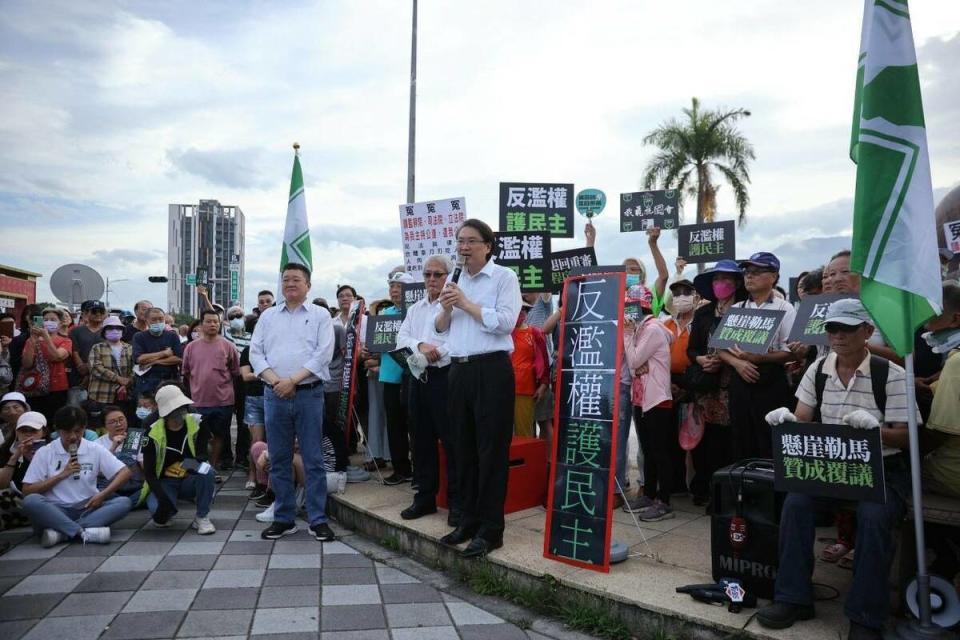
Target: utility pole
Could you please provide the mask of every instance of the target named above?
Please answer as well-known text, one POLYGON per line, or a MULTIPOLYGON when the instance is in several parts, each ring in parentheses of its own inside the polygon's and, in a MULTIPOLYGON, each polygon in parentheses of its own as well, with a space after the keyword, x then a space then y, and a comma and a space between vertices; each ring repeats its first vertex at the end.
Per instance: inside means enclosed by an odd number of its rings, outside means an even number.
POLYGON ((408 164, 406 202, 411 203, 415 202, 415 148, 416 126, 416 80, 417 66, 416 62, 417 54, 417 0, 413 0, 412 36, 411 55, 410 99, 409 112, 408 164))

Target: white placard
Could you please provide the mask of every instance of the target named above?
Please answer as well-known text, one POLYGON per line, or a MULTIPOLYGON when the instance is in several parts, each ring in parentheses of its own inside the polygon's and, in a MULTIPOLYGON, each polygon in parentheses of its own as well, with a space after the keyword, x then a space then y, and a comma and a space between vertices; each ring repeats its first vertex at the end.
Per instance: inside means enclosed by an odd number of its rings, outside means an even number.
POLYGON ((943 225, 946 244, 947 248, 954 253, 960 253, 960 220, 956 221, 948 222, 943 225))
POLYGON ((425 260, 431 255, 441 253, 454 257, 456 253, 456 230, 466 218, 465 197, 447 199, 399 205, 401 235, 406 271, 420 281, 425 260))

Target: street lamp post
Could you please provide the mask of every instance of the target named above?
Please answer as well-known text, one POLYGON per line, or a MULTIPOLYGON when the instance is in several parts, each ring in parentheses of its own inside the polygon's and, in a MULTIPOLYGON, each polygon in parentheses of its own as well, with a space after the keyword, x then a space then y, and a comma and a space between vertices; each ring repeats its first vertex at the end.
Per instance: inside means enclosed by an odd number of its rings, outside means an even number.
POLYGON ((115 279, 111 281, 109 275, 106 279, 105 296, 105 306, 109 314, 110 307, 109 296, 111 292, 110 286, 112 281, 114 283, 128 281, 130 280, 127 278, 115 279))

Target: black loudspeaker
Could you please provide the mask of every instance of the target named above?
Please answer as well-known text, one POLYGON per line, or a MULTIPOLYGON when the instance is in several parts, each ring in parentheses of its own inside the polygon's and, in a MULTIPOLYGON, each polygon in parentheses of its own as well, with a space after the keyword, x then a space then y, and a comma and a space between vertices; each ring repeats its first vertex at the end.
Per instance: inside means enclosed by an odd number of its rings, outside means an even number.
POLYGON ((745 590, 763 598, 772 599, 778 564, 779 521, 785 494, 774 491, 774 475, 772 461, 767 459, 753 459, 739 462, 714 472, 711 483, 712 495, 711 541, 712 573, 714 580, 725 578, 738 578, 745 590))

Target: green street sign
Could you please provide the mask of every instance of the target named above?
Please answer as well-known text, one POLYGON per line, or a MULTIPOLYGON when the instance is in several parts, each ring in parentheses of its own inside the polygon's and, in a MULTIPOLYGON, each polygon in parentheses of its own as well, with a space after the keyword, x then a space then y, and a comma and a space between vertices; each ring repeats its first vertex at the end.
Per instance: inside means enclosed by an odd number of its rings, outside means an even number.
POLYGON ((190 274, 186 275, 186 284, 190 286, 195 286, 196 284, 196 275, 194 274, 190 274))
POLYGON ((606 203, 606 197, 603 191, 591 188, 580 191, 576 197, 576 206, 579 213, 587 218, 591 218, 600 214, 604 208, 606 203))
POLYGON ((235 302, 239 300, 239 269, 230 269, 230 301, 235 302))

